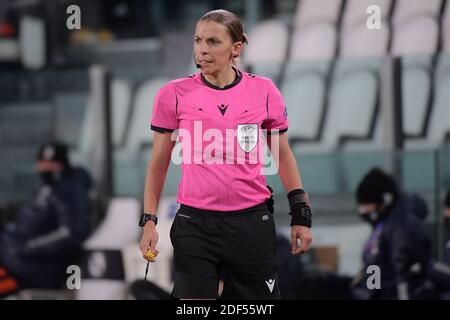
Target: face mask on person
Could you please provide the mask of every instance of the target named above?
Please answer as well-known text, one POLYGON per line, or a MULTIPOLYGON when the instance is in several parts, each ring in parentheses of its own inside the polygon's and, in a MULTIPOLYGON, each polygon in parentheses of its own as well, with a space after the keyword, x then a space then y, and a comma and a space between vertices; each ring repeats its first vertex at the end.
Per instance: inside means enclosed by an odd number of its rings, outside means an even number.
POLYGON ((374 211, 364 213, 360 213, 360 216, 362 220, 374 226, 381 220, 381 215, 379 211, 378 210, 374 210, 374 211))
POLYGON ((388 216, 392 210, 393 206, 393 201, 394 199, 392 193, 384 193, 383 196, 383 202, 376 204, 360 204, 358 208, 359 214, 362 220, 374 226, 379 222, 388 216))

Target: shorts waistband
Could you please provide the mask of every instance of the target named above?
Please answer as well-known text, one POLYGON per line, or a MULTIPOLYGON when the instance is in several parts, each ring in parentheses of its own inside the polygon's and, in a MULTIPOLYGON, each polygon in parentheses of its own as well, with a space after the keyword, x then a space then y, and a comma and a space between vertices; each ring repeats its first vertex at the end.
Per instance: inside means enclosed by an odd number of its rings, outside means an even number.
POLYGON ((262 203, 258 204, 249 208, 244 209, 235 211, 216 211, 212 210, 200 209, 190 206, 182 204, 180 204, 179 212, 184 213, 196 215, 202 215, 214 217, 221 217, 238 216, 261 211, 263 209, 267 210, 267 206, 266 201, 262 203))

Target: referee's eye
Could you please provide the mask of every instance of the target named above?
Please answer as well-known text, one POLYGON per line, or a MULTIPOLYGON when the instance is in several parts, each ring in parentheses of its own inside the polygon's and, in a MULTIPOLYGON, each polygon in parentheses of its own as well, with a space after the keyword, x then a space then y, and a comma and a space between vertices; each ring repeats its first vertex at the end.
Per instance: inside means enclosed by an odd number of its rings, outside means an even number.
POLYGON ((220 42, 214 39, 209 39, 208 42, 209 45, 216 45, 220 43, 220 42))

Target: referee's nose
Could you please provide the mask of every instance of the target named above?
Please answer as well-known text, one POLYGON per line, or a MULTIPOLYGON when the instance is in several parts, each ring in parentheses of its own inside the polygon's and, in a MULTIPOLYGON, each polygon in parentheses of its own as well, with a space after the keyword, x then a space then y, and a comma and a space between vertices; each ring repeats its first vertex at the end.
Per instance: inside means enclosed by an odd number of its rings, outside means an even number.
POLYGON ((202 56, 208 54, 208 47, 206 43, 205 42, 201 42, 201 44, 199 46, 199 51, 202 56))

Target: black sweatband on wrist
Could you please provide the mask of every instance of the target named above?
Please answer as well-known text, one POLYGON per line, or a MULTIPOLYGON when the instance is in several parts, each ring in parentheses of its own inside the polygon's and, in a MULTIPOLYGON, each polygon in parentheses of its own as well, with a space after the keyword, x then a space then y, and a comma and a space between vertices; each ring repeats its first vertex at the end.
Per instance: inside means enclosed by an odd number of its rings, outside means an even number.
POLYGON ((312 218, 311 220, 312 213, 310 208, 308 207, 304 207, 300 209, 300 212, 295 211, 291 211, 290 213, 291 217, 291 221, 290 226, 298 225, 303 226, 310 228, 311 228, 312 224, 312 218))
POLYGON ((295 189, 288 193, 287 197, 289 202, 291 219, 291 226, 296 225, 300 225, 305 226, 310 228, 312 224, 312 212, 310 202, 307 193, 302 189, 295 189))
POLYGON ((302 189, 296 189, 291 191, 290 191, 287 196, 289 201, 289 204, 291 208, 295 205, 300 204, 305 204, 309 206, 310 208, 310 204, 308 196, 306 192, 302 189))

